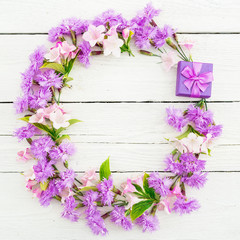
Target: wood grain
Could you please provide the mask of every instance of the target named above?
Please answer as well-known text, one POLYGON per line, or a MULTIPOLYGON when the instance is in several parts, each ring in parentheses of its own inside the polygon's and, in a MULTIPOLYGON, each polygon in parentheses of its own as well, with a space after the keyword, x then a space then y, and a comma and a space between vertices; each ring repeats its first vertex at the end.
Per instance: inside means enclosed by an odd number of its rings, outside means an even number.
MULTIPOLYGON (((149 57, 138 54, 134 47, 135 59, 124 54, 119 58, 99 56, 92 57, 91 61, 92 65, 89 69, 82 67, 77 61, 70 75, 75 79, 71 83, 73 87, 62 92, 62 101, 83 101, 87 102, 102 101, 106 102, 113 101, 189 101, 189 98, 179 97, 175 97, 176 69, 166 72, 159 63, 159 59, 155 57, 149 57)), ((239 65, 240 51, 238 47, 240 39, 240 35, 231 34, 223 35, 202 34, 198 35, 184 35, 184 37, 190 37, 198 42, 192 53, 195 61, 210 62, 214 63, 214 80, 211 101, 240 101, 239 87, 239 73, 240 69, 239 65), (226 49, 226 43, 228 43, 228 47, 226 49)), ((2 75, 2 79, 9 79, 1 82, 0 97, 0 102, 6 102, 13 101, 20 93, 20 73, 29 65, 28 56, 38 45, 46 44, 49 47, 51 45, 46 43, 46 36, 39 35, 27 36, 23 35, 11 36, 0 36, 0 45, 4 46, 0 60, 0 65, 3 70, 2 75), (14 54, 9 54, 12 50, 14 45, 14 54)))
MULTIPOLYGON (((149 239, 158 240, 156 239, 181 240, 206 240, 210 239, 225 240, 227 239, 236 240, 240 239, 239 224, 238 220, 240 209, 240 203, 239 201, 240 195, 238 190, 240 182, 240 173, 209 173, 209 180, 204 188, 199 191, 187 188, 188 195, 197 198, 202 206, 197 212, 187 215, 181 217, 176 214, 167 215, 165 212, 159 212, 160 230, 155 232, 143 234, 139 228, 135 226, 131 232, 124 231, 111 223, 107 220, 107 227, 109 231, 109 235, 103 239, 119 240, 121 239, 130 240, 137 239, 142 240, 149 239)), ((37 239, 66 240, 85 239, 89 240, 102 239, 104 237, 98 237, 92 234, 90 230, 86 225, 84 214, 78 223, 73 223, 60 217, 62 208, 59 203, 52 201, 52 204, 46 208, 41 207, 37 199, 33 199, 31 194, 24 189, 24 178, 19 174, 12 174, 6 173, 0 175, 0 181, 6 183, 1 186, 1 191, 5 193, 0 195, 0 235, 3 240, 28 240, 32 238, 37 239)), ((119 183, 131 175, 129 174, 113 174, 114 182, 119 183)), ((133 176, 140 173, 134 173, 133 176)))

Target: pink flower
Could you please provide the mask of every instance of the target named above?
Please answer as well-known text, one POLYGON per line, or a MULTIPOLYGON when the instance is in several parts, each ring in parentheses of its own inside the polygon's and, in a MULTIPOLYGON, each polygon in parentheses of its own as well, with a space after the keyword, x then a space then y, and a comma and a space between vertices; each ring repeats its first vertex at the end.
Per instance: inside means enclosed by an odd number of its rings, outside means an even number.
POLYGON ((143 178, 144 174, 142 174, 136 177, 137 178, 132 179, 132 183, 133 182, 141 186, 143 185, 143 178))
POLYGON ((128 39, 130 31, 129 28, 125 28, 122 32, 122 35, 125 40, 128 39))
POLYGON ((103 40, 104 54, 104 56, 107 56, 111 54, 112 52, 112 55, 116 57, 120 57, 121 51, 120 47, 124 44, 123 40, 118 38, 118 36, 116 35, 112 35, 110 36, 106 39, 103 40))
POLYGON ((179 183, 179 180, 178 182, 175 186, 172 191, 172 194, 177 197, 183 197, 179 183))
POLYGON ((25 151, 20 151, 16 154, 18 155, 17 160, 22 162, 26 162, 34 157, 32 156, 31 152, 32 151, 28 148, 27 147, 25 151))
POLYGON ((61 61, 60 57, 61 57, 59 48, 51 48, 50 52, 46 54, 45 58, 46 56, 46 60, 47 59, 51 62, 56 62, 60 63, 60 59, 61 61))
POLYGON ((195 134, 191 132, 192 133, 189 133, 187 137, 182 139, 181 141, 185 147, 186 147, 189 152, 194 153, 200 153, 201 151, 201 145, 203 142, 204 137, 198 136, 195 134))
POLYGON ((122 193, 123 195, 129 192, 134 192, 135 191, 135 187, 132 185, 131 181, 132 180, 128 178, 126 182, 121 184, 121 186, 123 189, 122 193))
POLYGON ((29 168, 31 169, 25 171, 23 174, 25 178, 26 181, 31 180, 35 180, 35 174, 33 168, 29 168))
POLYGON ((189 51, 190 51, 195 44, 195 41, 190 39, 184 39, 181 41, 179 41, 179 45, 186 47, 189 51))
POLYGON ((185 147, 182 141, 183 140, 179 140, 176 138, 170 138, 169 140, 172 144, 174 148, 176 148, 179 152, 183 153, 187 152, 187 150, 186 145, 185 147))
POLYGON ((207 134, 203 141, 203 144, 201 146, 201 152, 206 153, 208 153, 208 149, 209 149, 213 142, 213 139, 211 134, 207 134))
POLYGON ((162 63, 166 71, 168 71, 176 64, 175 53, 172 51, 169 52, 161 54, 162 63))
POLYGON ((75 57, 76 53, 72 52, 76 50, 76 47, 74 45, 70 45, 66 42, 68 41, 63 41, 65 42, 61 42, 59 45, 60 52, 65 58, 70 57, 71 59, 75 57))
POLYGON ((109 31, 105 34, 109 36, 114 36, 118 37, 117 28, 119 24, 117 25, 113 26, 108 30, 109 31))
POLYGON ((91 185, 91 183, 97 180, 97 176, 95 170, 96 169, 93 169, 86 171, 84 175, 82 176, 81 181, 83 185, 83 186, 87 186, 91 185))
POLYGON ((77 48, 73 45, 68 44, 67 41, 62 41, 64 42, 57 42, 55 46, 51 48, 49 53, 44 56, 51 62, 56 62, 60 63, 62 57, 63 58, 65 59, 69 57, 71 59, 75 57, 76 55, 76 53, 74 52, 76 49, 77 48))
POLYGON ((170 203, 171 203, 169 199, 167 198, 163 200, 161 200, 158 204, 158 210, 165 210, 169 215, 171 212, 170 203))
POLYGON ((69 114, 65 114, 59 109, 55 110, 55 111, 51 113, 49 118, 52 122, 53 123, 53 127, 56 129, 58 129, 62 127, 65 128, 69 126, 70 125, 69 121, 71 118, 69 114))
POLYGON ((37 110, 36 114, 32 115, 29 119, 29 123, 39 123, 44 124, 45 122, 45 113, 43 108, 41 108, 37 110))
POLYGON ((83 34, 83 36, 82 36, 85 41, 88 41, 91 47, 95 46, 97 42, 101 43, 103 41, 104 37, 104 36, 103 32, 105 31, 105 27, 102 25, 97 26, 99 27, 95 27, 95 26, 90 24, 88 28, 88 31, 83 34))
POLYGON ((136 197, 131 195, 132 194, 126 194, 126 200, 128 203, 128 205, 124 208, 128 209, 133 207, 132 206, 136 203, 140 201, 140 199, 136 197))
POLYGON ((74 195, 74 194, 70 188, 64 188, 59 194, 59 195, 61 198, 61 202, 64 203, 66 198, 67 198, 74 195))

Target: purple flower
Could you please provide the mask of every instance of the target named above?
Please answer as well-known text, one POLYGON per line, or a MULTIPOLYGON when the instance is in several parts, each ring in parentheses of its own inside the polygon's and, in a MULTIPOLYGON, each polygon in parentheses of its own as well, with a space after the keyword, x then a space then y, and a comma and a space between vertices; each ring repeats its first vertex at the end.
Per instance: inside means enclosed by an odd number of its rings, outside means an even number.
POLYGON ((97 186, 97 188, 100 193, 99 196, 100 194, 102 204, 105 205, 111 206, 111 204, 113 200, 114 193, 111 191, 113 188, 113 181, 111 177, 108 178, 110 179, 106 179, 104 178, 97 186))
POLYGON ((60 161, 65 162, 69 157, 75 153, 75 148, 73 143, 66 141, 64 141, 58 146, 54 148, 53 147, 49 153, 50 158, 53 160, 62 160, 60 161))
POLYGON ((33 76, 34 78, 35 72, 36 71, 34 71, 30 68, 28 69, 23 73, 21 75, 22 81, 21 85, 21 89, 22 89, 24 94, 28 94, 32 86, 33 76))
POLYGON ((144 212, 141 216, 136 219, 135 223, 143 228, 143 232, 148 231, 152 232, 153 231, 157 230, 159 226, 159 224, 158 220, 156 216, 153 216, 146 212, 144 212))
POLYGON ((170 26, 166 25, 165 25, 163 29, 157 28, 156 33, 153 38, 154 39, 152 39, 156 48, 161 48, 165 43, 165 39, 169 37, 174 33, 172 28, 170 26))
POLYGON ((193 106, 195 105, 190 105, 188 108, 187 112, 186 117, 189 121, 192 121, 195 125, 196 130, 202 133, 209 127, 209 125, 213 123, 213 115, 211 111, 205 111, 202 109, 198 107, 193 106))
POLYGON ((126 230, 131 230, 132 228, 132 223, 125 215, 125 208, 123 207, 115 206, 111 213, 110 214, 112 223, 113 222, 117 225, 121 226, 126 230))
POLYGON ((193 175, 189 177, 187 176, 182 177, 181 180, 183 182, 191 187, 199 189, 200 188, 204 186, 207 180, 207 173, 194 173, 193 175))
POLYGON ((80 216, 80 212, 75 209, 77 206, 78 205, 73 196, 69 196, 69 197, 65 199, 65 201, 63 205, 64 205, 64 211, 62 213, 62 217, 63 217, 70 220, 70 221, 74 222, 78 221, 78 220, 80 216))
POLYGON ((94 234, 99 235, 99 234, 104 235, 108 232, 105 225, 103 218, 101 217, 100 210, 99 212, 95 206, 94 210, 96 211, 92 211, 91 214, 87 214, 86 218, 87 220, 88 225, 91 229, 94 234))
POLYGON ((36 134, 40 134, 41 132, 40 130, 33 125, 28 123, 26 127, 22 127, 17 129, 16 130, 13 135, 17 137, 19 141, 21 141, 26 138, 30 138, 36 135, 36 134))
POLYGON ((181 168, 181 164, 180 163, 175 161, 173 157, 173 155, 169 155, 165 160, 165 163, 167 167, 166 166, 165 171, 170 171, 176 174, 180 174, 182 170, 181 168))
POLYGON ((197 159, 192 153, 185 153, 181 155, 179 159, 180 161, 181 166, 180 167, 181 170, 179 171, 183 174, 184 173, 190 173, 198 172, 204 170, 206 161, 197 159))
POLYGON ((53 176, 54 174, 54 167, 53 169, 51 160, 49 163, 46 159, 42 159, 38 161, 36 165, 33 166, 34 171, 35 175, 35 179, 39 182, 43 182, 47 180, 48 178, 53 176))
POLYGON ((52 94, 48 87, 40 87, 37 91, 32 94, 30 94, 28 98, 29 106, 30 108, 35 109, 41 108, 45 107, 50 99, 51 99, 52 95, 52 94))
POLYGON ((173 211, 174 209, 174 211, 179 213, 180 215, 190 213, 195 210, 199 209, 200 207, 199 202, 198 204, 197 200, 193 199, 186 200, 185 198, 177 198, 177 199, 174 203, 173 211))
POLYGON ((212 125, 210 126, 204 130, 203 134, 206 136, 207 134, 211 134, 212 138, 214 138, 219 137, 222 133, 222 127, 224 126, 220 125, 212 125))
POLYGON ((29 57, 31 63, 30 68, 35 71, 36 71, 42 66, 44 58, 44 56, 46 52, 46 50, 44 46, 41 46, 37 48, 29 57))
POLYGON ((103 218, 102 218, 100 213, 97 209, 95 201, 97 201, 99 197, 99 193, 91 190, 86 192, 83 198, 83 204, 87 207, 85 211, 87 221, 89 226, 93 232, 93 233, 97 235, 102 234, 100 235, 105 235, 107 232, 103 218))
POLYGON ((44 136, 32 141, 31 147, 31 151, 36 158, 39 159, 45 159, 47 155, 47 154, 50 150, 55 144, 53 140, 48 136, 44 136))
POLYGON ((89 58, 91 52, 91 48, 89 43, 85 41, 83 41, 79 46, 80 52, 78 56, 79 61, 86 67, 88 67, 90 65, 89 58))
POLYGON ((152 172, 149 177, 148 180, 149 187, 152 188, 159 194, 163 197, 167 196, 170 192, 169 188, 172 181, 170 179, 166 178, 161 179, 159 175, 160 174, 156 172, 152 172))
POLYGON ((160 11, 159 9, 155 9, 152 5, 152 3, 148 3, 146 7, 141 11, 139 11, 136 17, 134 17, 131 21, 131 25, 133 26, 137 25, 138 26, 145 26, 145 25, 150 23, 153 18, 159 15, 160 11))
POLYGON ((117 29, 121 31, 122 30, 128 26, 128 24, 127 20, 123 18, 121 14, 116 14, 114 10, 111 9, 104 12, 100 15, 96 17, 93 21, 93 25, 97 26, 102 25, 106 25, 108 22, 110 27, 118 25, 118 27, 117 29))
POLYGON ((16 112, 17 114, 21 113, 27 110, 28 108, 28 100, 27 96, 22 96, 24 97, 18 97, 14 103, 14 108, 15 106, 16 112))
POLYGON ((81 34, 87 30, 89 23, 88 21, 75 18, 75 17, 72 18, 64 19, 61 24, 58 25, 58 26, 51 29, 50 30, 48 34, 48 39, 50 42, 54 42, 64 35, 69 35, 71 34, 71 30, 75 32, 77 36, 78 35, 81 34))
POLYGON ((62 87, 62 77, 60 75, 56 74, 54 70, 50 69, 52 70, 47 70, 38 74, 37 74, 35 79, 39 84, 40 86, 50 88, 48 87, 52 87, 52 86, 58 89, 62 87))
POLYGON ((139 27, 135 29, 135 43, 138 48, 143 49, 148 49, 151 45, 149 40, 155 36, 156 29, 153 27, 147 26, 143 26, 145 27, 139 27))
POLYGON ((74 171, 75 170, 69 169, 68 169, 65 171, 60 173, 60 178, 62 179, 58 180, 57 181, 57 185, 56 183, 58 190, 59 188, 59 191, 63 190, 65 188, 71 188, 73 186, 74 180, 74 179, 76 175, 74 171))
POLYGON ((170 108, 170 107, 166 109, 167 115, 167 116, 166 120, 168 124, 176 129, 176 130, 181 131, 183 127, 187 124, 188 121, 184 118, 183 113, 180 109, 172 108, 170 108))
POLYGON ((55 180, 53 179, 49 181, 48 188, 44 191, 41 192, 40 198, 39 200, 41 205, 44 206, 48 206, 50 203, 51 199, 59 193, 58 189, 57 189, 55 180))

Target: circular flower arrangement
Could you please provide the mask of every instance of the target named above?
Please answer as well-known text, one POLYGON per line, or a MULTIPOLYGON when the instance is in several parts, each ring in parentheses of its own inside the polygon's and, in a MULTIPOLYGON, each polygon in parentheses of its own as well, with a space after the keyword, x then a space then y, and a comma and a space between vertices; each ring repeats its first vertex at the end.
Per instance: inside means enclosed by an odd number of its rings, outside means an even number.
POLYGON ((194 43, 189 40, 178 40, 176 33, 170 26, 166 25, 162 28, 158 27, 153 18, 159 14, 159 10, 155 9, 149 4, 129 22, 120 15, 111 10, 106 11, 92 21, 87 21, 75 18, 66 19, 58 26, 49 30, 49 41, 54 43, 53 47, 47 52, 44 47, 39 47, 30 57, 30 66, 22 75, 22 88, 23 96, 18 98, 15 103, 17 113, 27 113, 20 119, 28 123, 27 125, 16 130, 14 134, 20 141, 26 139, 30 147, 18 153, 18 160, 25 162, 33 159, 34 164, 31 170, 24 172, 26 180, 26 186, 39 200, 41 205, 48 206, 52 199, 58 200, 63 206, 62 216, 72 221, 78 221, 80 217, 84 217, 94 234, 106 235, 107 231, 104 219, 109 218, 114 223, 126 230, 132 229, 133 224, 140 226, 144 232, 156 230, 158 226, 157 212, 163 210, 169 213, 175 212, 181 215, 189 213, 199 208, 199 203, 194 199, 186 196, 185 186, 198 189, 204 186, 207 179, 207 174, 204 170, 206 161, 198 159, 205 154, 210 155, 210 146, 214 139, 221 134, 222 126, 215 124, 212 113, 207 108, 206 99, 204 98, 194 105, 190 105, 185 111, 173 108, 167 108, 167 123, 181 133, 177 137, 166 140, 174 146, 172 152, 166 158, 166 169, 170 174, 164 177, 159 176, 159 172, 145 173, 133 179, 128 178, 120 187, 114 186, 109 163, 109 159, 103 162, 97 174, 94 170, 87 171, 81 178, 75 174, 74 170, 68 167, 68 158, 74 154, 75 150, 68 134, 62 134, 67 128, 81 121, 71 118, 60 103, 61 89, 70 87, 69 83, 73 80, 69 75, 75 61, 79 61, 86 67, 90 65, 90 56, 103 54, 107 56, 111 54, 117 57, 122 53, 127 52, 130 56, 134 56, 129 44, 133 39, 141 54, 158 57, 167 71, 175 64, 175 51, 182 60, 181 64, 186 64, 181 77, 185 77, 185 90, 190 90, 191 96, 198 97, 203 94, 212 80, 211 72, 200 74, 200 70, 204 68, 204 64, 192 63, 192 57, 190 51, 194 43), (153 52, 146 50, 151 47, 153 52))

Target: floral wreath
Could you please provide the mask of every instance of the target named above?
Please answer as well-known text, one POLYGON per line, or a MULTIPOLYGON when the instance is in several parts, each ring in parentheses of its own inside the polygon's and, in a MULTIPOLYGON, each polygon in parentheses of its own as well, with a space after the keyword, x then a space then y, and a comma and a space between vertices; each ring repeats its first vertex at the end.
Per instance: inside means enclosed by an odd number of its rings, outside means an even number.
POLYGON ((161 10, 157 10, 149 3, 136 17, 128 21, 112 10, 108 10, 93 20, 89 21, 73 18, 63 20, 61 24, 51 29, 48 36, 50 42, 55 42, 54 46, 47 52, 44 47, 39 47, 30 56, 30 66, 22 75, 22 87, 23 95, 15 101, 16 113, 26 112, 25 116, 19 119, 27 122, 27 126, 17 129, 13 134, 21 141, 25 138, 31 147, 18 152, 18 160, 24 162, 33 160, 34 164, 31 169, 23 173, 26 179, 26 187, 38 198, 42 206, 48 206, 52 199, 60 201, 63 206, 62 216, 72 221, 78 221, 81 216, 85 217, 88 225, 94 233, 104 235, 108 232, 104 221, 107 217, 114 223, 129 231, 134 224, 141 226, 144 232, 156 230, 158 226, 157 212, 163 210, 168 213, 175 212, 181 215, 197 210, 200 206, 197 200, 186 196, 185 186, 199 189, 204 186, 207 179, 207 174, 204 170, 206 161, 198 159, 204 154, 210 155, 210 146, 215 138, 222 133, 222 125, 216 125, 213 119, 213 115, 207 108, 206 98, 210 97, 213 78, 212 73, 212 64, 193 62, 190 50, 193 46, 193 41, 184 39, 181 41, 177 38, 176 31, 166 24, 163 28, 158 27, 153 18, 157 16, 161 10), (68 166, 68 158, 75 153, 75 149, 68 135, 62 132, 80 120, 71 118, 60 103, 60 97, 63 88, 70 88, 69 82, 73 80, 69 75, 74 63, 77 59, 86 67, 90 65, 89 57, 102 54, 106 56, 111 54, 117 57, 122 53, 127 52, 130 56, 134 56, 130 46, 132 38, 142 54, 158 57, 167 71, 175 64, 174 57, 175 52, 182 59, 178 63, 176 91, 176 96, 185 96, 201 98, 196 104, 192 104, 184 111, 173 108, 167 108, 167 123, 182 134, 166 140, 173 145, 174 149, 165 159, 167 176, 161 177, 158 172, 144 173, 133 179, 128 178, 118 189, 114 184, 110 169, 109 158, 101 164, 98 174, 94 170, 90 170, 80 177, 68 166), (64 38, 71 39, 71 43, 64 38), (153 52, 147 51, 151 47, 153 52))

